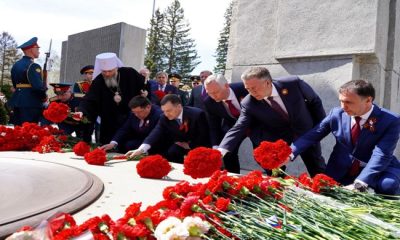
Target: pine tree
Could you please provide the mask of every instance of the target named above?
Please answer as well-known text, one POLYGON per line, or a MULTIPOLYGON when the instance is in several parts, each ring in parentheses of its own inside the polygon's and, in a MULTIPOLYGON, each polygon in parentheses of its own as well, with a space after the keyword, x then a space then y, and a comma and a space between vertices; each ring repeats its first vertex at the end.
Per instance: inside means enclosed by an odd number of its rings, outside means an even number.
POLYGON ((146 48, 145 65, 151 72, 150 78, 154 78, 155 74, 160 71, 162 71, 166 68, 165 55, 166 57, 164 43, 165 33, 163 28, 164 22, 164 15, 157 9, 155 13, 150 22, 150 28, 148 34, 147 44, 146 48))
POLYGON ((166 10, 164 14, 165 18, 165 35, 166 57, 167 67, 166 71, 170 73, 176 72, 183 76, 184 78, 189 76, 194 69, 200 62, 197 60, 199 57, 195 48, 196 46, 194 40, 189 37, 189 33, 191 29, 189 25, 184 18, 184 11, 180 4, 179 0, 174 0, 170 6, 166 10))
POLYGON ((214 68, 214 72, 217 73, 222 73, 225 71, 226 65, 226 61, 228 49, 229 39, 230 30, 232 14, 233 3, 232 0, 224 15, 225 20, 223 29, 220 33, 220 36, 218 42, 218 46, 216 50, 216 65, 214 68))
POLYGON ((0 86, 3 86, 6 79, 10 84, 11 80, 10 71, 13 64, 21 57, 20 54, 17 54, 17 44, 13 37, 7 32, 3 32, 0 36, 0 69, 1 73, 0 78, 0 86))

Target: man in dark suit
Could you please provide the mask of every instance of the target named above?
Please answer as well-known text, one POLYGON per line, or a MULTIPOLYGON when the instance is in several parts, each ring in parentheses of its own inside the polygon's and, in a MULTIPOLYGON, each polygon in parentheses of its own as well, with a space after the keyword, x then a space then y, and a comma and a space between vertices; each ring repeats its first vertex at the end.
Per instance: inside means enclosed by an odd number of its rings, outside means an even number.
POLYGON ((159 72, 156 74, 156 78, 157 84, 153 84, 152 87, 152 92, 156 97, 156 101, 152 103, 155 103, 159 105, 160 105, 160 101, 163 99, 161 98, 167 94, 176 94, 178 93, 178 89, 176 87, 169 84, 168 83, 168 74, 164 72, 159 72))
POLYGON ((34 59, 39 57, 39 47, 37 43, 38 39, 35 37, 17 47, 24 51, 24 56, 14 64, 11 70, 11 77, 13 86, 15 90, 7 104, 11 108, 13 109, 13 125, 21 125, 25 122, 31 122, 38 123, 42 116, 43 107, 43 103, 46 102, 47 98, 46 92, 47 88, 44 84, 42 77, 42 68, 36 63, 34 63, 34 59))
POLYGON ((142 145, 138 149, 130 151, 125 154, 128 156, 135 156, 147 152, 157 142, 161 140, 168 148, 167 152, 165 156, 170 162, 183 163, 183 159, 189 150, 202 146, 209 147, 211 146, 209 138, 209 130, 205 114, 202 110, 195 108, 184 106, 182 106, 180 98, 175 94, 168 94, 161 100, 161 108, 164 114, 160 118, 158 124, 144 140, 142 145), (169 142, 166 138, 170 138, 169 142))
POLYGON ((130 112, 130 108, 128 106, 129 101, 135 96, 140 95, 144 85, 144 77, 131 67, 123 67, 121 60, 117 57, 115 53, 102 53, 97 55, 94 67, 93 81, 88 92, 84 96, 78 108, 81 114, 87 115, 90 121, 94 122, 98 116, 101 118, 100 129, 100 143, 105 144, 109 143, 116 132, 123 124, 126 120, 130 112))
POLYGON ((119 129, 113 137, 110 143, 102 146, 101 148, 105 150, 109 150, 118 148, 118 152, 125 153, 130 150, 138 148, 144 140, 154 128, 158 122, 159 119, 162 112, 158 105, 152 105, 150 101, 146 97, 140 96, 134 96, 130 101, 128 105, 131 110, 131 113, 126 121, 123 126, 119 128, 119 129))
POLYGON ((202 83, 202 84, 197 86, 192 89, 189 100, 188 105, 189 106, 200 108, 204 110, 205 110, 204 103, 205 98, 206 100, 207 94, 207 93, 204 87, 204 82, 207 78, 209 76, 213 73, 207 70, 205 70, 200 73, 200 79, 202 83))
MULTIPOLYGON (((208 96, 204 101, 205 108, 209 119, 211 141, 213 148, 217 148, 222 139, 226 133, 236 122, 240 114, 241 107, 240 102, 248 93, 243 83, 236 83, 228 84, 228 83, 224 76, 219 74, 220 75, 211 75, 205 80, 204 85, 207 92, 208 96)), ((223 159, 225 167, 229 172, 240 173, 240 167, 238 155, 238 147, 235 150, 226 154, 223 159)))
POLYGON ((296 156, 313 144, 318 142, 327 135, 331 133, 336 137, 336 143, 330 156, 326 170, 326 174, 345 185, 352 184, 348 187, 363 191, 369 187, 373 189, 378 193, 391 195, 400 194, 400 162, 393 154, 399 139, 400 127, 400 116, 378 106, 372 103, 375 97, 375 91, 371 83, 364 80, 353 80, 339 87, 339 100, 341 103, 341 108, 334 108, 324 120, 313 129, 295 141, 292 145, 293 155, 296 156))
MULTIPOLYGON (((264 67, 251 67, 243 73, 241 77, 245 87, 249 93, 241 102, 242 106, 241 114, 235 125, 227 132, 219 146, 223 155, 228 151, 233 152, 250 131, 250 137, 254 147, 258 146, 262 140, 275 142, 280 139, 285 141, 289 144, 319 123, 325 116, 325 112, 320 98, 307 83, 295 76, 272 80, 269 71, 264 67)), ((308 148, 301 156, 305 164, 310 175, 313 176, 318 173, 324 172, 325 168, 325 162, 321 154, 320 144, 316 143, 308 148)))

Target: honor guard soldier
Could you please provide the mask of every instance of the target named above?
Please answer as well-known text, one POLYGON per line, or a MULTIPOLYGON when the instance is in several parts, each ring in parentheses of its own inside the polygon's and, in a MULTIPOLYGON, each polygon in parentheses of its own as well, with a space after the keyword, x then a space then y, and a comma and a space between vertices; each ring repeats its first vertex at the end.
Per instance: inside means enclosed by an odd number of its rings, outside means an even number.
MULTIPOLYGON (((71 84, 67 83, 53 83, 49 84, 53 87, 54 92, 57 96, 50 98, 49 102, 60 102, 68 105, 71 112, 75 112, 80 103, 81 99, 75 97, 71 90, 71 84)), ((81 138, 87 142, 91 142, 91 134, 93 130, 92 124, 89 123, 85 124, 76 121, 72 119, 67 118, 66 120, 58 124, 59 129, 63 130, 65 134, 71 134, 74 132, 76 133, 76 137, 81 138)))
POLYGON ((177 89, 177 95, 180 96, 182 103, 183 106, 187 105, 187 104, 189 100, 189 93, 180 89, 180 85, 182 78, 179 74, 175 73, 173 73, 169 75, 169 80, 171 85, 175 86, 177 89))
POLYGON ((77 97, 84 97, 85 95, 88 91, 91 85, 93 77, 94 67, 93 65, 88 65, 86 66, 85 66, 80 70, 80 74, 84 77, 83 78, 82 80, 75 83, 73 88, 73 92, 76 98, 77 97))
POLYGON ((8 103, 8 106, 13 109, 13 119, 12 123, 15 125, 21 125, 25 122, 29 122, 38 123, 41 118, 43 109, 43 104, 47 99, 46 93, 47 87, 44 85, 42 77, 42 70, 39 64, 34 63, 34 59, 39 57, 39 45, 37 44, 38 38, 35 37, 17 47, 23 50, 24 56, 14 64, 11 70, 11 77, 13 86, 15 90, 11 98, 8 103))

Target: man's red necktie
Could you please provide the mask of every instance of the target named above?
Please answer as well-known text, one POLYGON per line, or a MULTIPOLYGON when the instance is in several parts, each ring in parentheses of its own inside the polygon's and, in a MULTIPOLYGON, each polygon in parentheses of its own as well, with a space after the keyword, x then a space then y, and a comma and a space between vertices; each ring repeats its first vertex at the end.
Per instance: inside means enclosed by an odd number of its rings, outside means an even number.
POLYGON ((233 105, 231 100, 225 100, 225 104, 226 102, 228 106, 230 112, 233 117, 238 118, 240 114, 239 110, 233 105))
POLYGON ((280 105, 274 100, 272 96, 271 96, 267 98, 270 102, 270 105, 273 110, 279 114, 287 121, 289 120, 288 114, 284 111, 280 105))
MULTIPOLYGON (((361 117, 357 116, 355 118, 355 122, 356 122, 351 129, 351 138, 353 146, 355 146, 361 131, 360 123, 361 117)), ((354 159, 348 173, 349 176, 355 176, 359 174, 360 170, 360 161, 356 159, 354 159)))
POLYGON ((355 146, 356 143, 360 134, 361 130, 360 123, 361 117, 357 116, 356 115, 355 120, 356 122, 351 129, 351 138, 353 146, 355 146))

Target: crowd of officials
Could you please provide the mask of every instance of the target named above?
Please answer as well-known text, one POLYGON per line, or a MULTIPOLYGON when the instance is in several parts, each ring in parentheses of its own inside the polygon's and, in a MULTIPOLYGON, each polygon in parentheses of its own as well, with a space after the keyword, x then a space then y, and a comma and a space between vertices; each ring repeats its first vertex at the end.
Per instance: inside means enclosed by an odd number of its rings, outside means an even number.
POLYGON ((309 84, 296 76, 272 78, 266 67, 250 67, 243 72, 241 82, 229 83, 223 75, 205 71, 191 78, 193 87, 190 92, 180 89, 181 75, 174 73, 158 72, 154 80, 149 78, 150 74, 148 68, 137 71, 131 67, 125 67, 115 53, 102 53, 97 55, 94 65, 87 65, 81 69, 82 80, 75 83, 73 87, 69 84, 51 84, 56 96, 47 101, 46 88, 41 77, 41 67, 33 61, 39 56, 39 48, 36 37, 18 47, 24 52, 24 57, 13 66, 11 73, 14 90, 12 98, 8 102, 14 113, 13 124, 19 125, 26 121, 46 124, 41 115, 46 102, 57 101, 67 103, 72 112, 89 119, 90 123, 64 122, 59 124, 59 128, 69 134, 73 132, 85 141, 91 142, 93 131, 100 147, 108 151, 116 151, 132 156, 145 153, 162 155, 172 162, 182 163, 185 155, 192 149, 200 146, 211 147, 220 151, 223 157, 224 168, 231 172, 240 173, 238 150, 241 142, 248 137, 255 148, 263 141, 275 141, 282 139, 292 146, 292 154, 286 161, 294 161, 300 155, 311 177, 322 172, 350 188, 361 191, 372 189, 378 193, 393 195, 400 194, 400 162, 394 155, 400 132, 400 116, 374 104, 375 90, 371 83, 365 80, 352 80, 342 85, 338 92, 340 107, 334 108, 326 115, 322 100, 309 84), (327 161, 322 157, 320 141, 330 133, 337 140, 327 161))

